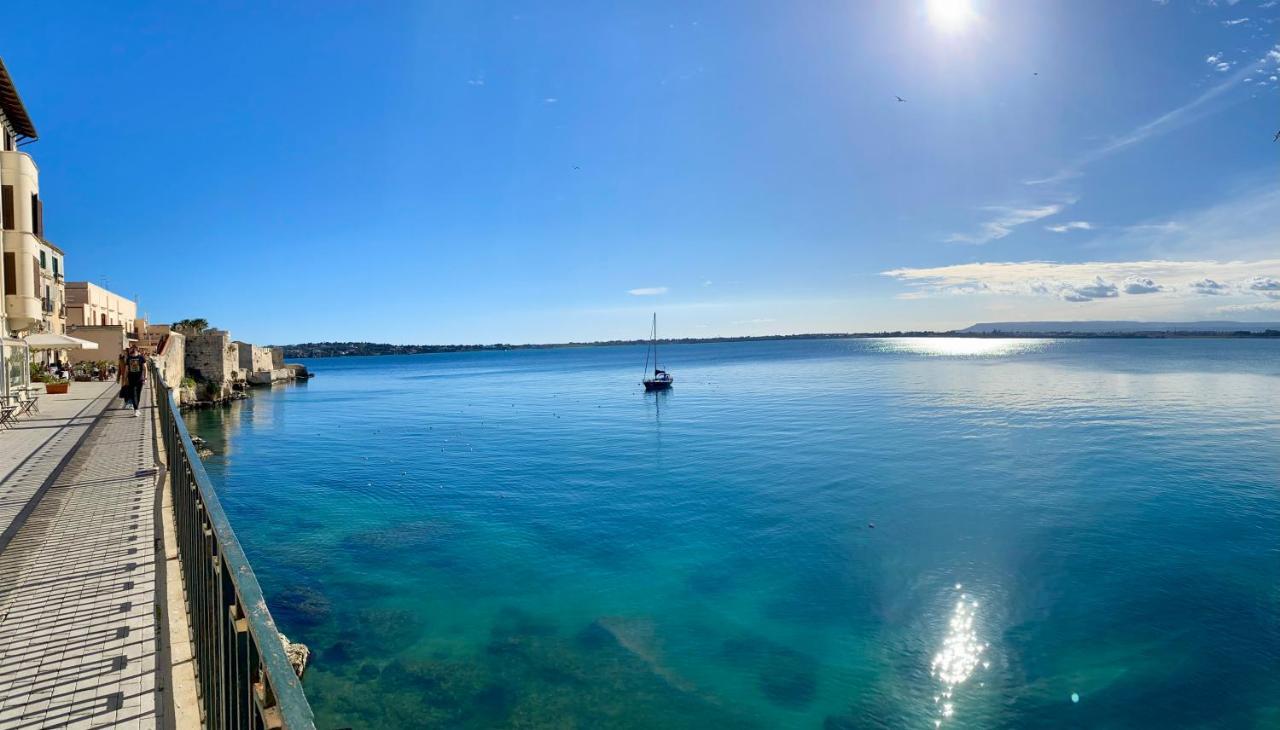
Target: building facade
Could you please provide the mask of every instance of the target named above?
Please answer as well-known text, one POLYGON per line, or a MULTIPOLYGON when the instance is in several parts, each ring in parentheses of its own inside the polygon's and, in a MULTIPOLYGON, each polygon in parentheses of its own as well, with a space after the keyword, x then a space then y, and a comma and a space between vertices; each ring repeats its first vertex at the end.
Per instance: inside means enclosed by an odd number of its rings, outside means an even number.
POLYGON ((5 392, 26 382, 30 352, 19 339, 39 330, 46 321, 42 298, 43 288, 39 259, 43 241, 43 204, 39 196, 38 170, 30 155, 20 148, 36 139, 38 135, 4 63, 0 59, 0 288, 0 372, 4 376, 1 390, 5 392))
POLYGON ((38 330, 44 332, 62 334, 66 332, 65 270, 65 256, 62 250, 48 240, 41 240, 39 260, 40 264, 40 281, 38 286, 41 297, 42 320, 38 330))
POLYGON ((43 280, 40 264, 44 244, 43 203, 40 198, 38 169, 30 155, 19 147, 36 139, 37 134, 7 70, 0 60, 0 134, 4 146, 0 151, 0 233, 3 239, 2 263, 4 302, 3 306, 4 334, 11 337, 20 337, 38 330, 45 319, 43 304, 43 280))
POLYGON ((66 324, 76 326, 120 326, 136 336, 137 304, 131 300, 90 282, 89 281, 65 282, 66 324))

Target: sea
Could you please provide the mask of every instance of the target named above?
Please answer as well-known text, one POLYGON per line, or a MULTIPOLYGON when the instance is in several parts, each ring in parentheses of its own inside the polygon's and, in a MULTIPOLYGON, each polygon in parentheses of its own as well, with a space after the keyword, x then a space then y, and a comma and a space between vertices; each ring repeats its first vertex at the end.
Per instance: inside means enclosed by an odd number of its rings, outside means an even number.
POLYGON ((314 380, 254 390, 250 400, 186 415, 214 452, 205 464, 283 632, 313 650, 304 685, 320 728, 1280 728, 1280 341, 1260 339, 1050 339, 888 338, 789 340, 664 346, 659 355, 676 382, 669 392, 643 392, 644 346, 609 346, 307 360, 314 380))

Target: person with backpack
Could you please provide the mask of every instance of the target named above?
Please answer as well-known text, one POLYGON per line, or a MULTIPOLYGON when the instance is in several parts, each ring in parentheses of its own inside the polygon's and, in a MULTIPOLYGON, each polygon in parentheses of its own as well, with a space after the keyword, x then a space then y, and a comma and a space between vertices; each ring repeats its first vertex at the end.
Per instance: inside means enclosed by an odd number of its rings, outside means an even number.
POLYGON ((123 358, 122 378, 123 390, 126 406, 132 405, 134 417, 139 417, 139 410, 141 394, 146 377, 146 358, 138 349, 136 344, 131 344, 123 358))

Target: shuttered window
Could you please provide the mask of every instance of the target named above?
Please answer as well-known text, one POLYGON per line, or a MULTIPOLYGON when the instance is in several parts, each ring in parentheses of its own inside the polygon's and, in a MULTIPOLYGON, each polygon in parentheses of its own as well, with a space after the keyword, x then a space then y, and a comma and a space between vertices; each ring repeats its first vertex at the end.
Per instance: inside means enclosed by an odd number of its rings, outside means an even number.
POLYGON ((0 213, 3 219, 3 228, 6 230, 15 230, 14 205, 14 193, 12 185, 4 185, 0 187, 0 213))
POLYGON ((37 194, 31 194, 31 210, 32 230, 35 235, 39 236, 43 236, 42 214, 42 203, 37 194))
POLYGON ((9 295, 14 295, 17 293, 16 278, 16 258, 14 253, 7 251, 4 255, 4 294, 9 295))

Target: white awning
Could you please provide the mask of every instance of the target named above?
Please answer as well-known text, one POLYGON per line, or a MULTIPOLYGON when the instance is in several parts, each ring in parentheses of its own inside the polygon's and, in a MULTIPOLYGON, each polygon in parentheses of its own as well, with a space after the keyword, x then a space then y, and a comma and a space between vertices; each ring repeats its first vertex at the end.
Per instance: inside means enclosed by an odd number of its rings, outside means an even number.
POLYGON ((94 350, 98 349, 98 343, 65 335, 50 333, 40 333, 27 336, 24 340, 31 349, 54 350, 66 350, 75 349, 94 350))

